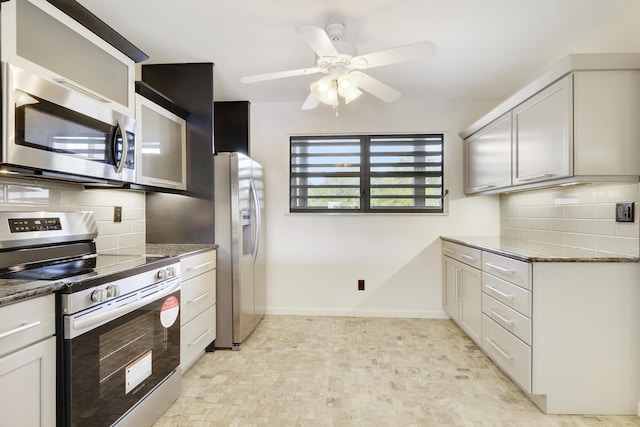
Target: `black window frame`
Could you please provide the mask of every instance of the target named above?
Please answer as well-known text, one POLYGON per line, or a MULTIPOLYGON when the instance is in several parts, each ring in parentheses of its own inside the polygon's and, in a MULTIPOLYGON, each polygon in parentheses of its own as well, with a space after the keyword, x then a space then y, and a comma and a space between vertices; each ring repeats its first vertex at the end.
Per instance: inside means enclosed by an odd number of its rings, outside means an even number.
MULTIPOLYGON (((289 212, 294 213, 402 213, 425 214, 441 214, 445 212, 445 197, 447 193, 444 180, 445 171, 444 166, 444 133, 413 133, 411 134, 382 134, 290 136, 289 147, 289 212), (299 171, 300 164, 294 163, 294 158, 308 159, 315 156, 307 156, 300 152, 307 145, 346 140, 343 145, 353 146, 359 145, 360 162, 358 171, 317 173, 299 171), (309 197, 308 192, 311 185, 299 182, 312 177, 322 177, 324 176, 336 178, 359 177, 359 195, 343 196, 323 196, 309 197), (426 171, 394 172, 371 171, 374 166, 382 166, 395 167, 398 163, 386 163, 372 162, 372 157, 399 156, 405 154, 421 154, 440 157, 440 162, 414 161, 408 163, 409 166, 420 165, 426 171), (409 152, 395 151, 372 152, 372 147, 378 145, 388 145, 384 140, 401 139, 406 147, 406 141, 413 139, 424 142, 422 145, 439 146, 439 151, 414 150, 409 152), (304 206, 310 199, 334 198, 359 199, 359 208, 331 208, 327 206, 313 207, 304 206), (425 184, 372 184, 371 178, 390 176, 425 177, 425 184), (386 198, 391 199, 406 198, 423 203, 413 207, 395 207, 371 206, 372 198, 379 201, 386 198), (418 194, 404 195, 372 195, 372 189, 383 191, 384 189, 411 188, 418 190, 418 194), (419 193, 426 188, 440 190, 437 194, 419 193), (427 206, 427 200, 439 200, 435 206, 427 206), (428 178, 439 179, 439 184, 426 182, 428 178), (428 168, 440 169, 435 171, 428 168)), ((341 189, 355 188, 355 185, 336 185, 341 189)), ((316 153, 316 157, 328 156, 316 153)), ((302 164, 308 167, 311 163, 302 164)), ((339 166, 354 166, 345 164, 339 166)))

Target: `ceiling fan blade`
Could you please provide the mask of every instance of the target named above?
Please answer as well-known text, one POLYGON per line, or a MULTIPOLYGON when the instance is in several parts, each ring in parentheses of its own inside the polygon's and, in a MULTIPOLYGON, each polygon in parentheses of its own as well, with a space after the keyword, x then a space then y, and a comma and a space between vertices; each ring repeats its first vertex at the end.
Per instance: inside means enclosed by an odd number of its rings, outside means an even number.
POLYGON ((282 78, 303 75, 309 75, 317 73, 321 71, 320 69, 316 67, 308 68, 276 72, 243 77, 239 80, 243 83, 251 83, 282 78))
POLYGON ((320 28, 312 26, 302 26, 295 29, 305 41, 314 51, 319 57, 338 57, 339 55, 335 47, 326 32, 320 28))
POLYGON ((309 95, 300 109, 305 110, 314 109, 319 105, 320 101, 313 93, 310 93, 309 95))
POLYGON ((381 82, 359 71, 354 71, 350 73, 358 78, 358 87, 363 90, 387 102, 391 102, 397 99, 401 96, 400 92, 381 82))
POLYGON ((435 46, 432 42, 424 41, 393 48, 374 52, 352 58, 352 64, 358 69, 363 69, 370 68, 418 59, 432 55, 437 51, 435 46))

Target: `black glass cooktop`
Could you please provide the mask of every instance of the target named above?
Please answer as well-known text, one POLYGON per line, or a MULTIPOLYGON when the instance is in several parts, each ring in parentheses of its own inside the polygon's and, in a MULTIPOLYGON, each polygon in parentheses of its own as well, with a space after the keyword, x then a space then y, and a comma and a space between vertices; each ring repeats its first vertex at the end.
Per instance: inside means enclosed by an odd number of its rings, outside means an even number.
POLYGON ((0 278, 5 279, 36 280, 43 280, 73 282, 77 280, 83 280, 90 277, 106 275, 112 273, 119 273, 137 267, 155 263, 160 260, 169 257, 159 256, 135 255, 98 254, 79 259, 56 262, 51 262, 26 269, 16 269, 0 274, 0 278))

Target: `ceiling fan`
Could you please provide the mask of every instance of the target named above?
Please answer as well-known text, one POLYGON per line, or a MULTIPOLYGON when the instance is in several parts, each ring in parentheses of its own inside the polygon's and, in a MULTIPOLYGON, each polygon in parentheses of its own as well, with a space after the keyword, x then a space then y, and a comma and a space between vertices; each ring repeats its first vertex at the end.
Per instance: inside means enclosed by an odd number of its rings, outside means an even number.
POLYGON ((315 67, 290 70, 249 76, 241 78, 241 83, 251 83, 288 77, 321 73, 326 75, 310 85, 310 93, 301 109, 312 109, 317 107, 320 102, 334 106, 338 105, 341 96, 346 104, 357 98, 365 91, 387 102, 393 101, 400 97, 400 92, 360 71, 366 69, 418 59, 434 54, 436 50, 435 45, 428 41, 424 41, 357 56, 354 46, 344 42, 345 24, 337 22, 326 24, 325 30, 312 26, 297 27, 296 31, 317 55, 315 67))

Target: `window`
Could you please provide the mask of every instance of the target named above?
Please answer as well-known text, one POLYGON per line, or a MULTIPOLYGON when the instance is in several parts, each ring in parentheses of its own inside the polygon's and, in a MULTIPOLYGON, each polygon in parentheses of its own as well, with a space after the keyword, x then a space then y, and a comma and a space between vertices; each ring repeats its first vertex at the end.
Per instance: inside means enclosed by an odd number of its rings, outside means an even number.
POLYGON ((443 134, 422 134, 418 135, 315 136, 291 136, 290 141, 290 212, 443 212, 443 134))

